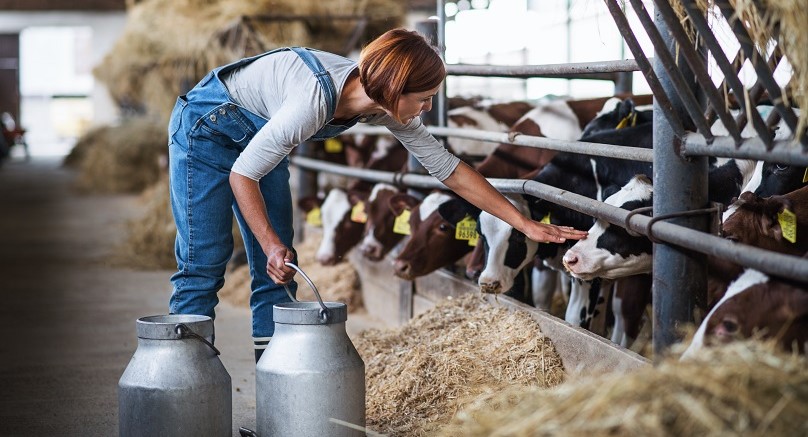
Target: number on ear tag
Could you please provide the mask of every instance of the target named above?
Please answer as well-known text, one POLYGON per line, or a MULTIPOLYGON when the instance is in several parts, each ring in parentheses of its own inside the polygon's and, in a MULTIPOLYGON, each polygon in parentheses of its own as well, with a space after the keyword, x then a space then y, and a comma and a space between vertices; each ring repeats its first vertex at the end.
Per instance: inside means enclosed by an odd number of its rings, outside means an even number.
POLYGON ((476 238, 476 221, 469 216, 467 216, 456 224, 456 229, 455 238, 458 240, 463 240, 467 241, 473 239, 471 238, 476 238))
POLYGON ((319 207, 315 207, 306 214, 306 222, 313 226, 322 226, 322 220, 321 211, 319 207))
POLYGON ((351 211, 351 221, 358 223, 367 223, 367 216, 365 212, 364 202, 359 201, 353 207, 351 211))
POLYGON ((404 209, 395 219, 393 228, 393 232, 397 234, 406 235, 410 235, 411 231, 409 221, 411 213, 409 209, 404 209))
POLYGON ((783 211, 778 213, 778 222, 780 225, 782 231, 783 237, 787 240, 792 243, 796 243, 797 235, 797 230, 796 215, 788 209, 784 209, 783 211))

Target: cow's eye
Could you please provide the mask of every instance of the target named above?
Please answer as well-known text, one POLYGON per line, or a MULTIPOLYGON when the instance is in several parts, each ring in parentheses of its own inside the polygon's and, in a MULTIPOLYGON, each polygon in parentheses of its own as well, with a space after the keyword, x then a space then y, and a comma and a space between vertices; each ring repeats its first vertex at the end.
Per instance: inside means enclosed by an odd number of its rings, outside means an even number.
POLYGON ((789 169, 789 165, 783 164, 775 164, 775 167, 776 171, 785 171, 789 169))
POLYGON ((447 232, 450 228, 450 226, 449 225, 445 223, 441 223, 439 226, 440 231, 445 232, 447 232))
POLYGON ((729 333, 733 333, 737 332, 738 328, 738 324, 735 321, 727 319, 724 319, 721 323, 723 328, 729 333))

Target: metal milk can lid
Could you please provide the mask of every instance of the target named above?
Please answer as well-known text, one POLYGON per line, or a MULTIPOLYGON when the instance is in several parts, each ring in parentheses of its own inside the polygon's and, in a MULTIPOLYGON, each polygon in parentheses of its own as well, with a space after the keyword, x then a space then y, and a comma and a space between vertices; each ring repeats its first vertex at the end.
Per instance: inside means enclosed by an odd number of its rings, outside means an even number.
POLYGON ((325 302, 321 303, 328 309, 324 311, 319 302, 299 302, 292 302, 276 304, 273 307, 273 318, 275 323, 302 325, 323 325, 341 323, 347 321, 347 305, 340 302, 325 302))
POLYGON ((159 315, 143 317, 137 319, 137 334, 138 338, 146 339, 167 340, 177 340, 185 338, 182 334, 177 332, 177 325, 181 324, 188 328, 193 332, 204 338, 212 338, 214 330, 214 325, 211 318, 203 315, 177 314, 173 315, 159 315))

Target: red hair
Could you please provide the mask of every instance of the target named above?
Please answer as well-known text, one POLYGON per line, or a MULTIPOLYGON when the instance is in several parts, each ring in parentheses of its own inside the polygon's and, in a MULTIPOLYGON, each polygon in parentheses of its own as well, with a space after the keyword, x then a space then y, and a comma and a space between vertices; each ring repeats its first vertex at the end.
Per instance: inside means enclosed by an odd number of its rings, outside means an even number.
POLYGON ((435 48, 420 33, 399 28, 388 31, 371 42, 360 52, 359 69, 360 81, 367 95, 374 101, 398 117, 397 110, 399 98, 402 94, 427 91, 438 87, 446 76, 445 65, 435 48))

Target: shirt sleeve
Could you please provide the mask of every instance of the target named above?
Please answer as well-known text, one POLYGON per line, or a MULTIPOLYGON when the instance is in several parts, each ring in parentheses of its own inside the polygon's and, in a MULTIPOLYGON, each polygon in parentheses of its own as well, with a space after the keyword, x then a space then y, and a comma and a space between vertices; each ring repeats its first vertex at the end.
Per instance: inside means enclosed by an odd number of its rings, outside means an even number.
POLYGON ((231 170, 236 173, 257 181, 267 174, 300 143, 308 139, 327 123, 327 116, 325 100, 319 83, 314 80, 304 84, 307 85, 291 91, 281 106, 263 127, 261 127, 236 160, 231 170))
POLYGON ((399 123, 386 114, 368 121, 369 124, 381 125, 386 127, 412 154, 424 167, 430 174, 442 182, 453 173, 459 163, 460 159, 449 151, 428 132, 420 117, 416 117, 406 124, 399 123))

